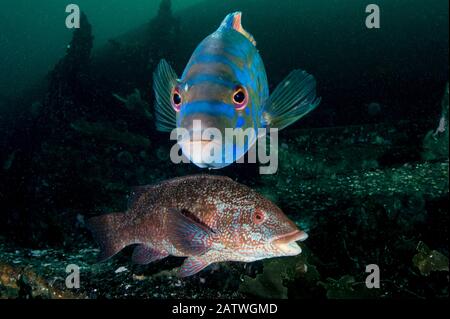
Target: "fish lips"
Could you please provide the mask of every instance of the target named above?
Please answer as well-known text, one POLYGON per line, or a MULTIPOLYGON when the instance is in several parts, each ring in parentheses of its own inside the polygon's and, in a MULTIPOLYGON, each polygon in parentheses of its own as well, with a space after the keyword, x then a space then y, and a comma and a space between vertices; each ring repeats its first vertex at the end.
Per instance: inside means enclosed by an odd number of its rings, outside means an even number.
POLYGON ((202 168, 222 168, 232 163, 226 163, 223 158, 223 146, 220 140, 212 139, 201 139, 197 140, 185 139, 178 142, 181 148, 184 155, 193 163, 198 166, 202 168), (214 155, 211 155, 211 150, 214 150, 214 155))
POLYGON ((294 256, 299 254, 303 251, 296 242, 298 241, 302 241, 307 240, 308 236, 304 231, 297 230, 277 237, 272 241, 272 245, 278 250, 281 251, 283 256, 294 256))

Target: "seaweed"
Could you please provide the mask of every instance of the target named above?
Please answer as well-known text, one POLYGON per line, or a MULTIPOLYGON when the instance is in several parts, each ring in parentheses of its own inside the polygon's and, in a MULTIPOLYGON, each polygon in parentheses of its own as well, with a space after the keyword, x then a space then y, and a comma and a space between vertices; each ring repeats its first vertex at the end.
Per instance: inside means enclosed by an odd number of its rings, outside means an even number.
POLYGON ((320 276, 315 266, 309 263, 308 260, 312 254, 308 251, 294 257, 289 257, 263 260, 263 271, 254 278, 250 276, 244 275, 242 283, 240 284, 239 291, 245 295, 252 297, 265 298, 287 299, 288 297, 297 298, 304 297, 308 298, 316 294, 316 282, 319 280, 320 276))
POLYGON ((326 289, 326 297, 329 299, 358 299, 377 298, 381 297, 383 292, 378 289, 369 289, 366 287, 364 282, 358 282, 354 276, 349 275, 345 275, 337 279, 329 278, 324 282, 318 282, 318 284, 326 289))
POLYGON ((142 98, 141 93, 138 88, 136 88, 133 93, 129 94, 126 98, 124 98, 117 94, 113 94, 113 95, 117 100, 121 101, 128 110, 132 112, 136 112, 139 116, 140 115, 144 116, 147 120, 151 121, 153 118, 152 112, 151 112, 149 103, 148 103, 142 98))
POLYGON ((266 298, 287 299, 288 295, 288 290, 283 283, 288 277, 288 268, 287 264, 278 260, 271 260, 264 263, 264 269, 262 273, 257 275, 255 279, 245 275, 244 279, 239 288, 240 292, 253 297, 266 298))
POLYGON ((431 250, 424 242, 420 241, 417 246, 418 253, 413 257, 413 262, 414 266, 418 268, 420 272, 423 276, 429 276, 431 272, 440 271, 444 271, 449 272, 449 262, 448 257, 436 250, 431 250))

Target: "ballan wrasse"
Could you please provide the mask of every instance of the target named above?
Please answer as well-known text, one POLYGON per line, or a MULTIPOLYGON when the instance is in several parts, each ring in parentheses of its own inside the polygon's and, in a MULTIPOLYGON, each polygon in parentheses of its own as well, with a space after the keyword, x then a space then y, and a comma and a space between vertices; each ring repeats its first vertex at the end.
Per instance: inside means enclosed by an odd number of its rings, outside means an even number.
POLYGON ((161 131, 171 131, 175 128, 185 128, 191 138, 183 138, 178 141, 183 154, 192 162, 202 168, 222 168, 241 158, 255 143, 261 132, 268 128, 276 128, 280 130, 295 122, 315 108, 321 101, 316 96, 316 82, 313 76, 301 70, 293 70, 269 96, 268 82, 263 62, 258 52, 254 38, 241 26, 241 12, 236 12, 226 16, 219 28, 200 43, 194 52, 180 79, 165 60, 160 62, 154 74, 154 88, 156 100, 156 128, 161 131), (217 141, 202 133, 209 128, 216 128, 221 132, 222 138, 220 145, 222 151, 217 153, 217 158, 213 157, 212 163, 203 161, 203 156, 192 151, 202 149, 194 146, 205 146, 217 141), (240 134, 245 135, 238 138, 226 134, 225 128, 240 129, 240 134), (194 125, 200 121, 201 127, 194 125))
POLYGON ((155 185, 145 186, 137 189, 127 212, 106 214, 89 219, 87 223, 101 249, 100 260, 105 260, 113 256, 127 246, 136 245, 131 259, 136 263, 145 264, 171 256, 188 257, 177 273, 181 277, 193 275, 212 263, 227 261, 235 261, 250 262, 267 258, 298 255, 302 250, 296 242, 307 238, 307 234, 299 229, 276 205, 246 186, 238 183, 227 177, 204 175, 193 175, 165 181, 155 185))

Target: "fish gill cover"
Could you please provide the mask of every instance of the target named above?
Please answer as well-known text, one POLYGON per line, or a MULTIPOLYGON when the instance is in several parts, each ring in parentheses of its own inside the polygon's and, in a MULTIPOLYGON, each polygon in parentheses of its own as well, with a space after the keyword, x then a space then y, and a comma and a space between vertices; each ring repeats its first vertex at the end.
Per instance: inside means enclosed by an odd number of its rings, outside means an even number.
MULTIPOLYGON (((81 1, 80 29, 70 30, 70 40, 47 30, 28 43, 21 30, 14 31, 6 13, 32 21, 18 1, 0 12, 1 28, 0 51, 5 58, 0 66, 0 148, 0 298, 448 298, 448 1, 438 0, 430 4, 423 1, 377 1, 381 9, 380 28, 367 29, 366 2, 308 1, 200 1, 186 2, 162 0, 158 7, 145 13, 147 21, 140 26, 124 8, 142 9, 145 5, 138 0, 115 5, 130 22, 115 34, 98 33, 93 17, 104 8, 98 0, 85 7, 81 1), (241 26, 250 36, 235 37, 256 47, 264 63, 270 94, 295 69, 307 70, 315 79, 321 105, 279 133, 277 174, 260 175, 258 164, 232 164, 219 170, 206 171, 191 164, 173 164, 169 153, 175 142, 157 128, 152 77, 161 59, 166 59, 179 77, 200 41, 216 30, 228 14, 242 11, 241 26), (40 68, 25 67, 27 51, 47 53, 57 44, 66 51, 54 63, 46 60, 50 71, 44 77, 40 68), (78 289, 66 285, 67 270, 80 269, 83 280, 78 289), (279 257, 265 245, 264 255, 259 244, 271 241, 296 256, 279 257), (379 270, 382 281, 365 283, 373 268, 379 270), (277 226, 259 231, 267 218, 277 226), (231 177, 224 184, 213 182, 218 175, 231 177), (196 181, 200 173, 212 176, 203 184, 196 181), (14 40, 31 47, 16 52, 14 40), (135 235, 144 233, 153 236, 137 242, 135 235), (304 242, 294 243, 301 238, 300 230, 310 235, 304 242), (46 49, 39 36, 52 43, 46 49), (98 256, 113 257, 99 264, 98 256), (226 243, 234 248, 233 253, 221 246, 226 243), (267 203, 259 211, 254 203, 267 203), (28 89, 17 89, 27 81, 28 89)), ((66 31, 63 6, 57 23, 66 31)), ((97 24, 114 23, 106 17, 97 24)), ((47 27, 55 28, 51 18, 47 27)))

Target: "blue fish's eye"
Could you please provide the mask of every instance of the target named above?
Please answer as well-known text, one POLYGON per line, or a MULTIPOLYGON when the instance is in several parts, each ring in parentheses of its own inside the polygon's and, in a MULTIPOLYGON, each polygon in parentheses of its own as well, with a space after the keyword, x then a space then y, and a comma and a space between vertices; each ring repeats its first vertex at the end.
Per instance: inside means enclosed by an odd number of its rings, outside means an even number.
POLYGON ((173 100, 174 104, 178 105, 181 104, 181 96, 177 93, 175 93, 173 97, 173 100))
POLYGON ((244 86, 237 86, 235 90, 232 97, 233 103, 235 106, 236 110, 242 110, 247 106, 248 102, 248 93, 244 86))
POLYGON ((236 92, 238 93, 235 93, 234 97, 234 101, 238 104, 242 103, 242 101, 243 103, 245 99, 245 95, 244 92, 240 91, 236 92))
POLYGON ((172 106, 177 113, 178 111, 179 113, 182 102, 182 97, 180 93, 178 88, 174 88, 172 92, 171 102, 172 106))

